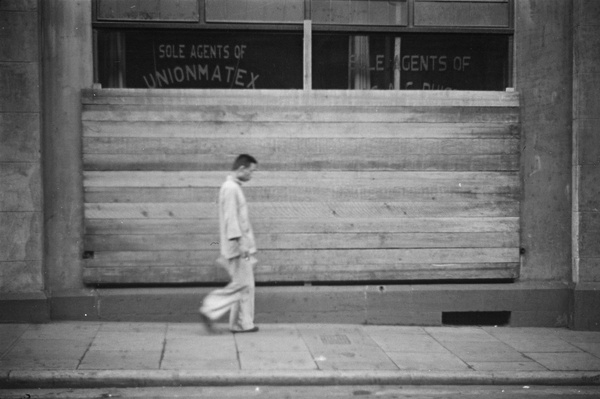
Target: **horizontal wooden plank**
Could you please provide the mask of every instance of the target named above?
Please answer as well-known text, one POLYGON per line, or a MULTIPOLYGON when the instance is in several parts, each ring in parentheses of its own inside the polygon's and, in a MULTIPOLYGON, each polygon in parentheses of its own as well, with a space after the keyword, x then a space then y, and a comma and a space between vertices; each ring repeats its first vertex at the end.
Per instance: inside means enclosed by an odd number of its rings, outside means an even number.
POLYGON ((271 139, 276 138, 362 138, 391 138, 395 139, 416 138, 502 138, 518 137, 520 129, 517 123, 405 123, 400 126, 396 123, 383 123, 379 121, 366 123, 350 123, 344 122, 334 123, 316 122, 312 123, 290 122, 285 123, 279 122, 259 122, 251 123, 233 122, 225 123, 207 122, 200 124, 196 122, 178 122, 175 129, 173 123, 165 122, 139 121, 130 122, 116 121, 83 121, 83 137, 181 138, 194 138, 213 139, 217 137, 222 139, 231 138, 271 139))
POLYGON ((519 262, 519 248, 410 248, 408 249, 361 249, 350 250, 346 249, 340 250, 287 250, 261 251, 259 258, 266 266, 271 265, 278 267, 295 267, 299 265, 316 265, 349 267, 353 265, 389 265, 426 263, 439 265, 448 264, 493 263, 519 262))
POLYGON ((83 284, 160 284, 158 285, 184 283, 182 284, 197 283, 224 283, 228 281, 228 276, 225 270, 217 266, 213 267, 178 266, 166 267, 161 266, 157 267, 147 266, 131 266, 119 267, 106 266, 102 267, 83 267, 83 284))
MULTIPOLYGON (((263 219, 253 220, 253 226, 256 233, 269 232, 273 234, 306 233, 410 233, 519 233, 519 217, 489 218, 389 218, 381 219, 338 219, 304 218, 295 220, 285 219, 263 219)), ((215 234, 218 230, 218 221, 215 214, 213 219, 200 219, 196 218, 182 219, 86 219, 85 224, 86 233, 90 235, 132 235, 177 234, 215 234)))
MULTIPOLYGON (((283 234, 279 233, 256 233, 256 240, 262 250, 283 249, 366 249, 419 248, 474 248, 519 247, 519 236, 516 232, 508 233, 396 233, 381 232, 377 233, 364 233, 328 233, 324 234, 308 233, 283 234)), ((84 241, 84 248, 88 251, 146 251, 169 250, 209 250, 219 245, 219 238, 217 233, 207 234, 164 234, 158 232, 154 235, 86 235, 84 241)))
MULTIPOLYGON (((287 250, 263 251, 258 254, 259 262, 255 270, 256 281, 295 281, 364 280, 390 279, 394 280, 452 278, 508 278, 515 277, 518 269, 518 248, 478 248, 476 249, 405 249, 383 250, 287 250), (453 270, 463 270, 460 274, 452 273, 453 270), (495 273, 503 273, 502 277, 495 273), (488 273, 493 270, 492 276, 488 273)), ((142 252, 99 252, 91 259, 85 261, 85 273, 89 282, 107 282, 99 279, 113 278, 113 282, 127 282, 127 274, 138 269, 138 282, 152 282, 148 278, 163 278, 153 282, 182 282, 199 281, 210 282, 219 269, 214 260, 219 253, 215 251, 164 251, 142 252), (182 270, 187 270, 184 280, 178 280, 176 276, 180 275, 182 270)))
MULTIPOLYGON (((518 200, 520 193, 520 180, 518 174, 513 172, 436 172, 432 171, 390 172, 348 172, 315 172, 306 171, 302 172, 257 172, 257 178, 245 185, 244 191, 251 202, 324 201, 404 201, 499 201, 518 200)), ((84 172, 85 199, 86 203, 209 202, 216 201, 218 190, 226 174, 222 172, 193 172, 189 171, 169 172, 156 171, 150 172, 131 171, 105 172, 84 172)))
MULTIPOLYGON (((506 186, 486 187, 478 187, 473 190, 457 186, 455 187, 434 187, 430 188, 408 187, 373 188, 369 187, 278 187, 248 187, 244 190, 246 198, 251 202, 284 202, 291 201, 328 202, 347 201, 351 199, 355 201, 396 201, 400 200, 408 202, 425 201, 453 201, 472 202, 517 201, 520 197, 519 187, 506 186)), ((86 203, 150 203, 173 202, 185 203, 196 202, 215 202, 218 195, 218 187, 204 188, 163 188, 111 187, 107 188, 99 187, 90 187, 85 189, 84 197, 86 203)))
MULTIPOLYGON (((251 204, 251 212, 254 219, 271 218, 365 218, 369 217, 376 218, 401 217, 411 218, 434 217, 513 217, 519 215, 519 203, 514 201, 504 202, 499 201, 490 203, 482 202, 471 203, 457 202, 425 202, 421 203, 409 202, 339 202, 333 203, 313 202, 309 203, 295 202, 267 202, 251 204)), ((130 218, 137 219, 141 218, 160 219, 201 218, 210 218, 217 214, 217 208, 216 203, 165 203, 121 204, 100 203, 96 204, 85 204, 84 209, 85 218, 100 219, 130 218)))
MULTIPOLYGON (((264 156, 258 155, 261 171, 296 171, 329 170, 370 171, 376 170, 389 171, 412 171, 417 170, 450 171, 518 171, 520 155, 516 153, 502 154, 407 154, 384 157, 376 153, 350 156, 340 156, 326 153, 308 154, 302 157, 276 153, 264 156)), ((233 154, 217 154, 83 154, 84 170, 93 171, 186 171, 199 170, 203 171, 228 170, 232 165, 233 154)))
POLYGON ((390 123, 480 123, 484 122, 501 123, 519 123, 519 111, 517 107, 433 107, 429 106, 367 107, 337 106, 333 109, 317 106, 293 107, 260 104, 252 106, 237 106, 229 105, 200 107, 183 105, 173 106, 159 105, 142 107, 131 105, 104 105, 84 106, 82 112, 82 121, 119 121, 134 122, 145 121, 178 123, 185 122, 244 122, 248 123, 265 122, 340 122, 369 123, 373 122, 390 123))
POLYGON ((155 104, 200 106, 225 104, 238 105, 251 105, 259 103, 267 105, 279 105, 283 104, 291 106, 312 105, 328 106, 351 105, 375 106, 424 105, 438 106, 442 105, 455 106, 519 106, 519 92, 483 91, 397 91, 373 90, 369 91, 335 90, 238 90, 234 89, 224 90, 213 89, 209 90, 193 89, 83 89, 82 94, 82 104, 89 105, 111 104, 120 105, 130 104, 135 105, 146 105, 155 104))
POLYGON ((157 154, 169 156, 175 154, 195 155, 200 162, 204 154, 219 155, 231 162, 238 153, 252 153, 258 161, 275 156, 280 159, 288 159, 292 162, 311 162, 314 158, 331 162, 344 159, 358 161, 376 158, 391 161, 405 155, 424 154, 468 154, 472 155, 517 154, 520 143, 518 139, 375 139, 295 139, 297 138, 255 140, 243 138, 234 140, 189 138, 83 138, 83 154, 157 154))
POLYGON ((485 263, 463 264, 438 264, 418 263, 416 264, 402 264, 392 267, 388 265, 357 265, 351 269, 342 265, 335 267, 315 267, 311 265, 304 267, 285 265, 276 269, 266 267, 262 271, 259 265, 256 269, 256 281, 260 282, 279 281, 307 281, 311 282, 326 281, 387 280, 391 281, 424 280, 469 279, 512 279, 518 277, 518 263, 485 263))
MULTIPOLYGON (((432 171, 408 171, 404 172, 388 171, 329 171, 263 172, 259 170, 255 174, 253 180, 244 184, 244 191, 269 188, 337 188, 351 190, 355 188, 379 190, 384 189, 393 190, 397 187, 410 188, 421 191, 429 190, 434 194, 441 191, 459 191, 479 193, 487 193, 510 192, 519 187, 519 175, 515 172, 454 172, 432 171)), ((218 189, 225 180, 229 172, 213 171, 188 171, 172 172, 154 171, 148 172, 140 171, 99 172, 89 171, 84 173, 84 184, 85 188, 120 187, 191 188, 203 188, 218 189)))
MULTIPOLYGON (((408 249, 314 249, 268 250, 260 251, 257 255, 262 269, 310 267, 319 265, 321 269, 337 267, 342 267, 349 271, 361 266, 371 265, 390 266, 404 264, 435 264, 441 267, 445 264, 515 263, 519 261, 519 248, 410 248, 408 249)), ((212 250, 200 251, 183 250, 163 251, 116 251, 96 252, 93 258, 86 260, 86 267, 94 267, 143 265, 156 267, 161 266, 167 267, 175 265, 205 267, 215 267, 215 261, 220 254, 217 248, 212 250)))
MULTIPOLYGON (((276 272, 268 271, 257 271, 255 278, 258 283, 265 282, 290 282, 343 281, 374 281, 381 280, 396 281, 429 280, 510 279, 518 278, 518 263, 494 263, 492 264, 447 264, 442 268, 436 265, 419 264, 413 265, 404 264, 402 268, 395 269, 367 266, 361 266, 350 272, 345 269, 334 269, 322 270, 315 267, 287 272, 282 270, 276 272)), ((154 284, 177 283, 213 283, 218 282, 225 283, 227 278, 224 272, 218 268, 202 268, 191 266, 156 267, 146 266, 127 266, 125 267, 105 267, 99 268, 85 267, 83 271, 83 279, 86 284, 154 284)))

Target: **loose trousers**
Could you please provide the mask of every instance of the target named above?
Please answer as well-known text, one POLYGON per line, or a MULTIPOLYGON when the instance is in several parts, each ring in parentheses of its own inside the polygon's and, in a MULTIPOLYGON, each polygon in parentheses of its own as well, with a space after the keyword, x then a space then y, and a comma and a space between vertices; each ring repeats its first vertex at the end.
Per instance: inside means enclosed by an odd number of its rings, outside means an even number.
POLYGON ((230 312, 229 321, 230 330, 235 331, 247 330, 254 328, 254 307, 255 285, 253 267, 256 262, 256 258, 243 259, 239 257, 227 260, 223 260, 224 266, 227 270, 230 276, 231 280, 229 284, 223 288, 215 290, 206 296, 200 309, 202 313, 212 320, 217 320, 229 311, 230 312))

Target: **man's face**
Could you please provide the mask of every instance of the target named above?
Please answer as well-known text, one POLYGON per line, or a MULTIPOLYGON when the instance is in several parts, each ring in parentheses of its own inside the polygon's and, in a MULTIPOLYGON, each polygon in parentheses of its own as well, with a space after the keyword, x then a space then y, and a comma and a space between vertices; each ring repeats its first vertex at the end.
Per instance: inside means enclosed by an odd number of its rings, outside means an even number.
POLYGON ((251 180, 253 172, 256 170, 256 164, 252 163, 249 167, 245 167, 243 166, 239 168, 236 174, 236 177, 241 181, 246 182, 251 180))

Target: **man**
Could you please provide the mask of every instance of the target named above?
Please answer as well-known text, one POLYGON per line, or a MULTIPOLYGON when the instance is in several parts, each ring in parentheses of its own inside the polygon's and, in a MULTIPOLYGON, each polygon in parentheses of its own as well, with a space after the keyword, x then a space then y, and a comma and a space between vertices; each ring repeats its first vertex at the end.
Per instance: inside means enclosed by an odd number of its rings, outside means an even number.
POLYGON ((258 327, 254 325, 254 280, 253 267, 257 260, 252 255, 257 252, 253 232, 248 215, 248 210, 245 197, 241 188, 242 184, 249 181, 258 163, 255 158, 247 154, 241 154, 235 159, 231 173, 221 187, 218 200, 220 231, 220 248, 221 256, 217 261, 226 268, 230 276, 230 283, 224 288, 215 290, 206 296, 200 309, 200 314, 203 322, 208 330, 212 332, 212 323, 229 311, 229 327, 232 333, 251 332, 258 332, 258 327))

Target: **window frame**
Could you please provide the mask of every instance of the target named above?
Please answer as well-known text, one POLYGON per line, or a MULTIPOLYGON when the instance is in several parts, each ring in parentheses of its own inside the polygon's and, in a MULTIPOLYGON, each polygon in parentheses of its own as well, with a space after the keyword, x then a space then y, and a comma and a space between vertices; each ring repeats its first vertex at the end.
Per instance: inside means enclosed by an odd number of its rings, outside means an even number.
POLYGON ((98 9, 100 0, 92 0, 92 26, 94 33, 94 81, 98 83, 97 40, 97 31, 104 29, 122 30, 127 29, 187 30, 216 31, 239 31, 302 32, 304 37, 303 90, 312 90, 312 33, 366 34, 388 34, 423 33, 442 34, 446 33, 461 34, 488 34, 508 36, 508 63, 509 70, 507 87, 513 87, 515 70, 514 59, 514 0, 407 0, 408 24, 393 26, 354 24, 331 24, 313 23, 311 19, 311 0, 304 0, 304 22, 274 23, 246 23, 206 22, 205 0, 197 0, 198 12, 198 22, 180 21, 148 20, 107 20, 98 18, 98 9), (508 7, 508 27, 464 26, 415 26, 414 16, 415 6, 417 2, 458 3, 506 3, 508 7))
MULTIPOLYGON (((312 22, 311 17, 311 0, 304 0, 304 21, 309 20, 314 31, 384 32, 447 33, 481 33, 514 34, 514 0, 407 0, 408 18, 408 24, 393 26, 354 24, 323 24, 312 22), (490 26, 416 26, 414 22, 414 15, 415 3, 427 1, 442 3, 454 2, 459 3, 508 3, 508 27, 490 26)), ((94 29, 109 28, 132 28, 181 29, 232 30, 271 30, 276 31, 280 30, 301 31, 305 28, 302 22, 274 23, 261 22, 251 23, 206 22, 205 5, 205 0, 197 0, 199 17, 197 22, 156 20, 116 20, 98 19, 99 0, 93 0, 92 15, 92 25, 94 29)))

